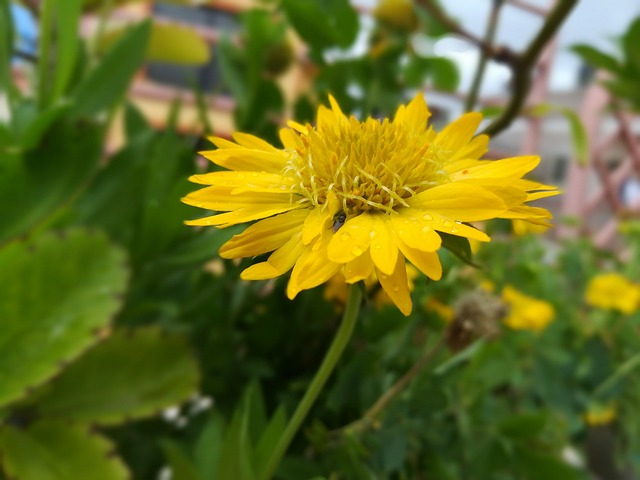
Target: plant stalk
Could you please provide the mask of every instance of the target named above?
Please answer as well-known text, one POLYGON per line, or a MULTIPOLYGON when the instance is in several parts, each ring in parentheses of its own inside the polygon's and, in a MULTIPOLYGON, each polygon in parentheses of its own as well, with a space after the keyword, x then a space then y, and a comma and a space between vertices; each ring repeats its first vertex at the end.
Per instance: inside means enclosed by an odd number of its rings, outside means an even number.
POLYGON ((261 480, 270 480, 275 473, 291 442, 335 367, 351 337, 356 323, 362 298, 362 292, 359 284, 352 284, 350 288, 348 300, 340 326, 319 368, 289 422, 282 436, 278 441, 260 477, 261 480))

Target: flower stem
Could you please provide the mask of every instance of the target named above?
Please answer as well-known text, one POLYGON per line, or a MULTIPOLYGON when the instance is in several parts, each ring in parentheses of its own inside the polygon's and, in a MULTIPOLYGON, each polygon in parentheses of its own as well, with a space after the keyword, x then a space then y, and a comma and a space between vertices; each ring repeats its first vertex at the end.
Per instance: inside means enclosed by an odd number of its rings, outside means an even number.
POLYGON ((362 292, 359 285, 353 283, 350 287, 348 300, 341 324, 325 357, 289 422, 283 434, 276 445, 260 477, 261 480, 269 480, 274 474, 291 442, 335 367, 345 348, 352 334, 357 319, 362 297, 362 292))

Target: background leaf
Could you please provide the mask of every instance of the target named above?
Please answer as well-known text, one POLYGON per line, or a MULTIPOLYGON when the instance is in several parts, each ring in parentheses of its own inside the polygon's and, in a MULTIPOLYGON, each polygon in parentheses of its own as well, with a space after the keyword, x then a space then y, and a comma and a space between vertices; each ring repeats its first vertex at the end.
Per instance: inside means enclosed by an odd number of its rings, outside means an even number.
POLYGON ((164 334, 156 328, 140 328, 133 330, 117 330, 110 337, 67 368, 38 400, 36 407, 41 414, 49 417, 101 424, 116 424, 128 419, 149 416, 165 408, 182 402, 195 393, 198 382, 198 368, 182 337, 164 334))
POLYGON ((12 479, 21 480, 94 480, 129 480, 129 474, 124 464, 113 453, 113 445, 104 437, 84 426, 45 421, 34 424, 23 430, 6 424, 0 430, 0 451, 6 472, 12 479))
POLYGON ((11 244, 0 251, 0 314, 3 326, 0 330, 0 369, 2 376, 0 387, 0 405, 14 401, 26 394, 28 389, 45 381, 60 370, 62 365, 76 357, 99 339, 99 334, 120 306, 127 278, 124 252, 110 244, 104 236, 79 230, 72 230, 60 235, 47 234, 32 242, 11 244))

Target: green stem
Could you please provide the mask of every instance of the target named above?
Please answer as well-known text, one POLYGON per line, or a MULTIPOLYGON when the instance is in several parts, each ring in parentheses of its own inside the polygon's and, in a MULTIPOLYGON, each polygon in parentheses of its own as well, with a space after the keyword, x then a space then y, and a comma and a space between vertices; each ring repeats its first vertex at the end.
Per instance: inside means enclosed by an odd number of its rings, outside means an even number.
MULTIPOLYGON (((488 60, 490 56, 489 52, 487 48, 482 48, 480 54, 481 54, 469 94, 465 104, 465 111, 468 112, 474 109, 479 93, 488 60)), ((504 0, 494 0, 488 21, 483 44, 491 48, 495 38, 500 10, 504 0)))
POLYGON ((48 99, 51 82, 50 75, 51 71, 50 66, 50 50, 52 38, 53 16, 53 0, 43 0, 41 8, 39 48, 38 79, 38 97, 40 108, 43 109, 48 106, 48 99))
POLYGON ((350 286, 349 296, 341 324, 323 361, 297 407, 284 432, 273 450, 262 474, 259 478, 263 480, 271 479, 280 463, 291 442, 335 367, 345 348, 353 332, 357 319, 362 297, 362 292, 359 285, 355 284, 350 286))

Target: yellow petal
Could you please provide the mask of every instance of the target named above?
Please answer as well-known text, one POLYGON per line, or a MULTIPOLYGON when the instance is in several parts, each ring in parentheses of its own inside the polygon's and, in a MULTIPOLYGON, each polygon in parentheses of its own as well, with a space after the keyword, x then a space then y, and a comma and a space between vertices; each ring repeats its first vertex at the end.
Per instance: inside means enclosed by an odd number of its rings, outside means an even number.
POLYGON ((307 245, 321 234, 323 229, 332 228, 326 224, 330 220, 331 216, 329 209, 318 206, 314 208, 305 220, 302 232, 302 244, 307 245))
POLYGON ((534 156, 522 156, 488 162, 478 166, 456 172, 450 177, 454 181, 463 180, 471 178, 520 178, 535 168, 540 162, 540 157, 534 156))
POLYGON ((221 247, 219 253, 222 258, 237 258, 252 257, 275 250, 285 244, 295 233, 299 232, 305 219, 309 214, 309 210, 305 209, 300 209, 288 212, 269 218, 260 221, 250 226, 240 234, 234 236, 221 247))
POLYGON ((506 206, 500 198, 484 188, 460 182, 455 182, 433 187, 406 200, 411 207, 434 212, 455 220, 464 221, 479 221, 497 217, 506 210, 506 206))
POLYGON ((255 149, 270 152, 279 152, 276 148, 267 142, 253 135, 245 133, 239 132, 234 132, 232 135, 233 139, 240 145, 250 149, 255 149))
POLYGON ((228 211, 237 210, 241 208, 258 208, 262 206, 269 209, 273 205, 280 205, 292 203, 290 193, 274 193, 246 192, 236 195, 232 194, 233 187, 211 186, 189 193, 186 197, 182 198, 182 202, 190 205, 211 210, 224 211, 228 211))
POLYGON ((441 238, 435 231, 430 223, 423 218, 426 212, 411 210, 413 209, 400 209, 397 215, 391 215, 391 221, 392 227, 396 235, 402 239, 405 243, 413 248, 429 252, 433 252, 440 248, 441 244, 441 238))
POLYGON ((552 214, 547 210, 543 208, 537 207, 532 207, 524 205, 524 206, 515 207, 501 214, 499 218, 516 219, 525 219, 529 220, 533 218, 545 219, 546 218, 552 218, 552 214))
POLYGON ((475 112, 465 114, 444 128, 437 136, 433 143, 436 148, 449 158, 455 157, 458 151, 466 146, 470 142, 482 119, 482 114, 475 112))
POLYGON ((428 109, 427 105, 424 98, 424 96, 420 91, 406 107, 402 106, 397 111, 394 118, 394 122, 401 121, 407 124, 409 127, 419 131, 426 129, 427 122, 431 114, 428 109))
POLYGON ((281 173, 286 165, 288 160, 288 153, 279 151, 275 152, 267 152, 242 148, 226 148, 222 149, 199 152, 199 154, 216 164, 227 169, 237 171, 264 172, 281 173))
POLYGON ((548 191, 542 191, 528 194, 527 198, 527 202, 549 197, 561 194, 562 192, 559 190, 550 190, 548 191))
POLYGON ((335 233, 328 245, 328 256, 331 261, 339 263, 346 263, 351 261, 362 254, 368 249, 371 242, 371 233, 374 224, 371 214, 364 213, 349 220, 335 233))
POLYGON ((335 115, 336 119, 340 121, 345 121, 348 119, 347 118, 341 109, 338 103, 332 95, 329 95, 329 100, 331 107, 332 110, 335 115))
POLYGON ((404 255, 398 255, 392 273, 388 275, 376 269, 376 274, 381 285, 384 290, 401 312, 406 316, 410 315, 412 308, 412 304, 406 270, 404 255))
POLYGON ((290 238, 284 245, 277 249, 274 253, 270 255, 267 261, 256 264, 244 270, 241 274, 241 278, 247 280, 263 280, 277 277, 285 273, 292 268, 297 260, 300 256, 304 248, 300 241, 300 234, 298 233, 290 238))
POLYGON ((480 159, 488 150, 489 139, 488 135, 479 135, 474 138, 465 146, 457 151, 449 160, 453 161, 465 159, 480 159))
POLYGON ((234 149, 238 149, 239 145, 229 140, 225 139, 221 137, 214 136, 210 136, 206 138, 217 147, 220 149, 227 149, 229 148, 234 149))
MULTIPOLYGON (((473 227, 457 222, 453 222, 446 217, 435 214, 425 214, 432 216, 432 220, 426 223, 435 230, 450 234, 489 243, 490 237, 483 232, 473 227)), ((404 242, 412 248, 417 248, 410 243, 404 242)), ((420 250, 424 250, 422 249, 418 248, 420 250)))
POLYGON ((347 283, 351 284, 369 278, 374 268, 374 264, 368 251, 366 252, 346 264, 344 268, 344 275, 347 283))
POLYGON ((434 280, 440 280, 442 273, 442 268, 437 252, 426 252, 412 248, 405 243, 401 239, 397 239, 398 246, 403 255, 417 268, 428 277, 434 280))
POLYGON ((287 288, 287 295, 292 300, 300 291, 312 288, 320 284, 325 282, 335 275, 340 269, 342 265, 330 261, 327 257, 327 245, 331 236, 330 234, 324 234, 322 238, 320 248, 314 249, 309 247, 305 247, 294 267, 287 288))
POLYGON ((398 249, 394 242, 390 229, 390 220, 388 214, 375 214, 371 216, 373 221, 373 227, 371 234, 370 254, 376 268, 387 275, 391 275, 395 267, 398 254, 398 249))
POLYGON ((282 205, 273 204, 266 207, 242 208, 238 210, 216 215, 185 221, 185 224, 195 226, 216 226, 220 228, 224 228, 235 224, 244 223, 269 217, 295 209, 302 209, 302 205, 280 204, 282 205))
POLYGON ((282 128, 279 132, 279 137, 285 149, 293 150, 302 146, 302 144, 299 140, 299 137, 295 134, 293 130, 288 128, 282 128))
POLYGON ((280 174, 268 173, 250 172, 220 171, 203 174, 193 175, 188 179, 192 182, 205 185, 231 187, 234 189, 229 192, 233 195, 247 191, 271 193, 288 193, 297 183, 295 179, 290 177, 286 177, 280 174))

